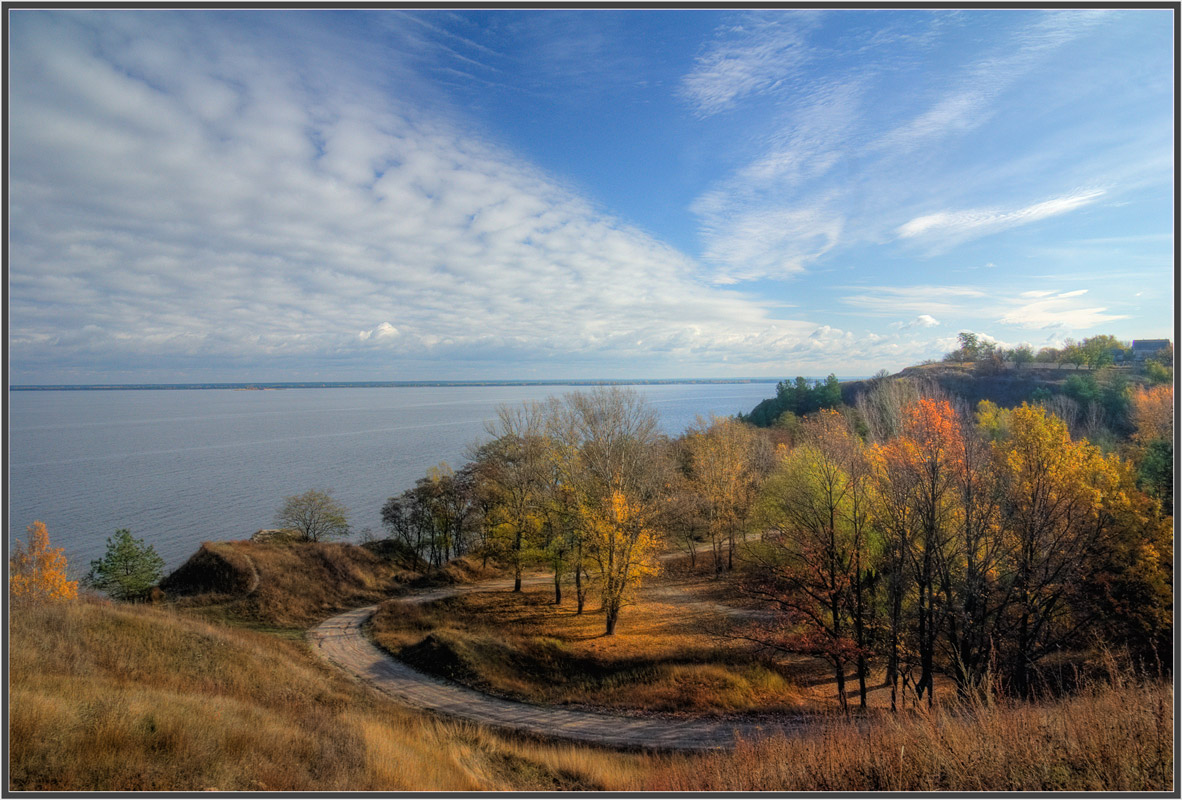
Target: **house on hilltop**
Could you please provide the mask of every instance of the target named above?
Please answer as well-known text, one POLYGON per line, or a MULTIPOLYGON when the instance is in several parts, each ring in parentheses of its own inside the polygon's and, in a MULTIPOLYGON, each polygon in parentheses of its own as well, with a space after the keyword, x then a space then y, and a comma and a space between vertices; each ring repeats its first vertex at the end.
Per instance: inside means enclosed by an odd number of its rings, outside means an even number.
POLYGON ((1130 355, 1130 359, 1134 361, 1144 361, 1171 344, 1168 339, 1150 339, 1148 340, 1133 340, 1130 355))

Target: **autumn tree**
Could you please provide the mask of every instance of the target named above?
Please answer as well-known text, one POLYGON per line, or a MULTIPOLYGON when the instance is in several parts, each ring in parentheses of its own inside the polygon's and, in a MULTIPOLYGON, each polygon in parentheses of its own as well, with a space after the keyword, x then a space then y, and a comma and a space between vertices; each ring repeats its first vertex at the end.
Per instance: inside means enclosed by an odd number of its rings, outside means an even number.
POLYGON ((1063 347, 1059 351, 1057 360, 1061 363, 1071 363, 1078 369, 1088 362, 1088 354, 1082 345, 1069 338, 1065 342, 1063 347))
MULTIPOLYGON (((947 612, 947 597, 939 585, 940 573, 954 555, 957 542, 954 534, 956 479, 964 446, 956 416, 949 402, 922 398, 904 409, 903 431, 899 436, 879 448, 875 458, 877 476, 884 502, 884 527, 891 532, 890 540, 897 550, 892 568, 907 573, 907 583, 914 587, 915 644, 921 675, 914 686, 920 700, 926 691, 931 706, 937 641, 947 612)), ((892 582, 892 607, 900 611, 905 583, 897 574, 892 582)), ((895 613, 892 624, 900 624, 895 613)))
POLYGON ((605 615, 605 635, 614 635, 621 610, 633 597, 644 577, 656 574, 659 565, 655 558, 659 544, 656 532, 646 524, 644 513, 630 504, 622 491, 612 490, 608 505, 596 504, 583 508, 583 515, 590 552, 598 567, 602 605, 605 615))
POLYGON ((432 524, 434 536, 433 547, 437 564, 440 565, 467 552, 466 533, 469 519, 474 512, 470 489, 463 479, 463 475, 458 475, 443 461, 439 465, 429 468, 425 477, 416 482, 416 490, 423 494, 432 524))
POLYGON ((413 490, 408 490, 400 495, 388 498, 381 508, 381 518, 390 538, 401 543, 418 558, 426 560, 431 532, 431 528, 426 516, 426 511, 420 503, 418 497, 413 490))
POLYGON ((1086 627, 1132 657, 1148 673, 1171 669, 1173 653, 1173 520, 1159 503, 1135 488, 1136 470, 1133 464, 1110 455, 1103 460, 1103 468, 1091 474, 1095 520, 1103 529, 1091 550, 1080 555, 1087 560, 1068 595, 1072 621, 1080 629, 1086 627))
POLYGON ((1035 358, 1035 354, 1029 345, 1023 344, 1009 352, 1009 359, 1019 369, 1033 362, 1035 358))
POLYGON ((1071 616, 1070 599, 1086 573, 1086 565, 1113 520, 1104 503, 1106 485, 1118 483, 1118 458, 1107 459, 1086 442, 1073 442, 1064 423, 1041 408, 1024 404, 1013 411, 1009 440, 995 444, 1004 497, 1002 523, 1013 544, 1009 567, 1012 583, 1012 598, 1006 620, 1012 632, 1005 643, 1009 653, 1009 674, 1015 693, 1024 697, 1033 690, 1033 669, 1041 658, 1070 642, 1082 627, 1082 621, 1071 616))
POLYGON ((1060 352, 1057 348, 1049 347, 1044 347, 1039 350, 1034 359, 1036 363, 1045 364, 1055 364, 1057 365, 1061 363, 1060 356, 1060 352))
POLYGON ((990 442, 1008 437, 1010 412, 997 409, 990 401, 980 401, 976 423, 965 416, 959 416, 960 435, 951 439, 955 447, 953 489, 956 510, 953 519, 957 543, 938 563, 939 580, 946 611, 947 662, 959 692, 963 697, 983 688, 995 637, 1000 635, 1005 598, 999 587, 999 573, 1010 551, 1000 528, 1001 493, 993 463, 990 442))
POLYGON ((635 391, 615 387, 566 395, 563 402, 569 414, 570 454, 577 454, 571 474, 582 529, 586 539, 589 560, 596 566, 606 619, 606 633, 614 633, 621 609, 644 576, 655 573, 658 565, 655 558, 659 540, 658 521, 665 495, 666 468, 656 414, 635 391))
POLYGON ((705 503, 693 483, 693 455, 688 436, 683 436, 669 442, 664 458, 669 465, 665 498, 659 517, 659 527, 684 549, 690 560, 691 569, 696 569, 697 544, 701 535, 707 531, 705 503))
POLYGON ((333 498, 331 491, 310 490, 302 494, 286 497, 283 503, 276 513, 274 521, 277 526, 298 531, 306 541, 317 542, 346 537, 349 533, 348 512, 344 506, 333 498))
POLYGON ((830 411, 818 413, 804 422, 802 443, 792 450, 766 483, 757 518, 765 532, 762 542, 752 544, 747 554, 755 566, 752 576, 741 584, 743 592, 768 603, 782 612, 775 622, 752 635, 760 643, 789 652, 801 652, 824 657, 832 664, 841 708, 847 708, 846 664, 858 663, 863 705, 866 691, 865 584, 868 569, 869 501, 864 469, 860 464, 858 443, 842 414, 830 411))
POLYGON ((702 501, 707 519, 707 529, 711 539, 716 576, 724 569, 733 569, 734 554, 739 536, 745 532, 748 518, 762 478, 757 460, 767 446, 751 427, 734 419, 715 417, 709 421, 699 418, 695 427, 688 432, 687 439, 691 457, 692 484, 702 501))
POLYGON ((1140 388, 1133 391, 1131 398, 1131 415, 1134 428, 1133 439, 1139 443, 1146 444, 1156 439, 1173 440, 1173 418, 1174 398, 1173 387, 1169 385, 1140 388))
POLYGON ((78 582, 66 580, 67 563, 62 548, 51 548, 47 528, 43 522, 36 521, 27 527, 27 539, 26 543, 15 542, 10 560, 10 593, 14 601, 24 601, 39 602, 68 600, 77 597, 78 582))
POLYGON ((544 423, 546 447, 539 475, 540 506, 543 526, 540 552, 552 569, 556 604, 561 604, 563 579, 569 571, 573 574, 575 586, 576 613, 581 614, 584 610, 588 586, 586 531, 580 523, 578 486, 581 479, 578 449, 579 444, 574 415, 568 403, 553 397, 547 400, 544 423))
MULTIPOLYGON (((901 701, 900 682, 909 654, 905 629, 904 609, 910 593, 910 584, 907 579, 906 568, 917 526, 915 522, 917 503, 915 499, 919 484, 916 473, 907 467, 908 455, 904 448, 893 446, 889 441, 870 446, 868 457, 876 482, 878 502, 877 523, 882 535, 880 566, 885 579, 886 611, 885 651, 886 661, 886 682, 890 689, 890 704, 892 711, 897 710, 901 701)), ((904 693, 908 684, 903 682, 904 693)))
POLYGON ((1148 388, 1139 388, 1131 394, 1131 416, 1134 427, 1133 439, 1136 446, 1135 451, 1141 485, 1160 501, 1166 514, 1172 514, 1174 464, 1173 459, 1173 385, 1158 385, 1148 388))
POLYGON ((1101 334, 1083 339, 1079 346, 1081 353, 1089 367, 1096 369, 1112 363, 1118 353, 1123 354, 1128 352, 1129 347, 1113 336, 1105 334, 1101 334))

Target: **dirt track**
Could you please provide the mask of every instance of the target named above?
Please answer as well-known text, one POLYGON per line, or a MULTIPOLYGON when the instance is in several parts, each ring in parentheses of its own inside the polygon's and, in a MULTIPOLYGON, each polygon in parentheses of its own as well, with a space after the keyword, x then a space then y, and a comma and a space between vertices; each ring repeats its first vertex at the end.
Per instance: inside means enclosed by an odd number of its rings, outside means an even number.
MULTIPOLYGON (((688 720, 642 719, 585 711, 538 706, 494 697, 417 671, 376 647, 365 634, 362 627, 376 611, 377 605, 360 608, 332 617, 308 632, 312 647, 324 658, 368 684, 410 706, 474 722, 494 728, 612 747, 679 750, 706 750, 730 748, 738 737, 751 740, 775 732, 798 736, 806 727, 803 717, 775 723, 732 722, 707 719, 688 720)), ((509 590, 513 582, 501 580, 426 591, 401 598, 402 602, 424 603, 467 592, 509 590)), ((543 585, 553 580, 548 575, 525 578, 522 585, 543 585)))

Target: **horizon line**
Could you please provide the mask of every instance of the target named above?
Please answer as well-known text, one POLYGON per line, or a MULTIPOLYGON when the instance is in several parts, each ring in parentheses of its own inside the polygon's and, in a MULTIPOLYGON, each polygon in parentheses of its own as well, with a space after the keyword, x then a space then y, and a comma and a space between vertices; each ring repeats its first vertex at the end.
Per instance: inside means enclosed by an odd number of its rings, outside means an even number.
POLYGON ((335 380, 293 381, 216 381, 168 383, 160 382, 100 384, 94 383, 51 384, 10 384, 9 391, 96 390, 170 389, 256 389, 279 388, 367 388, 437 386, 482 386, 505 385, 529 386, 538 385, 573 386, 679 384, 708 383, 718 384, 775 383, 785 379, 781 377, 751 376, 727 378, 636 378, 622 379, 600 378, 540 379, 443 379, 364 381, 335 380))

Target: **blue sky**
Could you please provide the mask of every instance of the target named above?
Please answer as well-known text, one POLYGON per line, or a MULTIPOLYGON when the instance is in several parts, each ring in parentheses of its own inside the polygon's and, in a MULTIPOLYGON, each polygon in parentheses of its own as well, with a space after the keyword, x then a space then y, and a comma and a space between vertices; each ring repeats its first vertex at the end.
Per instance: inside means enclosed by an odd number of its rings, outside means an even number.
POLYGON ((1126 339, 1173 335, 1173 51, 1169 10, 724 10, 639 11, 10 11, 9 360, 12 383, 647 377, 865 375, 941 356, 965 329, 1007 345, 1047 346, 1104 332, 1126 339))

